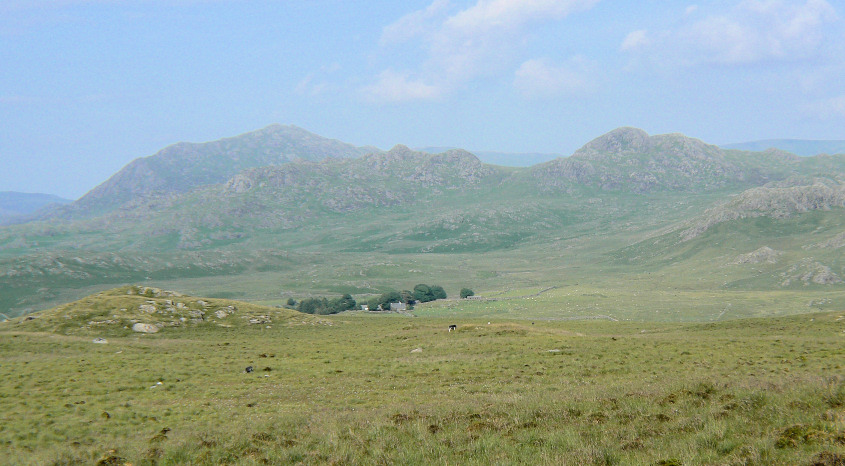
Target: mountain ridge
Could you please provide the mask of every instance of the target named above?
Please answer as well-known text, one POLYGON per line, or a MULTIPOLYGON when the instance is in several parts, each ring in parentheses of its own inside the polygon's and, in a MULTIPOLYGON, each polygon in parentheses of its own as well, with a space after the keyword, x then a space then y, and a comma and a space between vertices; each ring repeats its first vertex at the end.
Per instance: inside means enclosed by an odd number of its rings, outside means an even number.
POLYGON ((51 205, 65 205, 73 202, 72 200, 63 198, 52 194, 38 193, 26 193, 11 191, 4 191, 0 193, 0 225, 15 222, 25 222, 40 210, 46 208, 51 205))
POLYGON ((772 148, 789 152, 801 156, 812 156, 822 154, 840 154, 845 153, 845 140, 815 140, 793 139, 768 139, 764 140, 760 140, 736 143, 726 144, 721 145, 722 148, 750 151, 763 151, 772 148))
POLYGON ((137 197, 183 193, 198 187, 223 182, 241 170, 253 167, 276 165, 300 159, 317 160, 328 158, 357 157, 377 149, 370 147, 357 147, 337 140, 325 138, 292 125, 273 124, 264 128, 232 137, 204 143, 192 143, 182 142, 171 145, 152 155, 135 159, 108 179, 84 195, 74 204, 74 208, 85 211, 113 207, 137 197))
MULTIPOLYGON (((799 157, 776 149, 759 152, 727 150, 679 134, 651 135, 634 128, 620 128, 592 140, 572 155, 524 169, 485 164, 474 154, 458 149, 432 155, 400 145, 354 157, 300 158, 283 163, 243 168, 219 182, 179 192, 146 193, 86 215, 50 215, 37 222, 0 229, 0 273, 0 305, 19 313, 78 294, 78 288, 151 280, 170 288, 172 283, 216 283, 214 291, 243 293, 249 298, 271 294, 267 279, 303 293, 323 294, 327 290, 373 293, 397 286, 397 280, 447 275, 446 286, 456 286, 468 278, 473 284, 554 284, 557 276, 577 276, 584 280, 612 281, 622 269, 637 274, 698 260, 697 250, 728 256, 718 264, 736 263, 738 255, 768 247, 785 252, 780 261, 786 269, 767 281, 755 280, 745 265, 734 265, 737 282, 777 289, 782 283, 837 286, 836 277, 845 276, 836 257, 816 257, 813 249, 803 250, 801 246, 839 241, 833 233, 845 208, 837 193, 822 198, 821 209, 810 209, 816 184, 838 190, 845 176, 845 156, 799 157), (735 210, 752 214, 716 216, 723 221, 707 223, 707 217, 733 199, 762 199, 767 192, 772 200, 759 206, 795 205, 788 216, 754 214, 753 204, 741 203, 735 210), (732 228, 752 229, 759 238, 726 255, 721 246, 702 243, 725 235, 735 241, 732 228), (685 242, 678 241, 683 228, 696 219, 708 224, 703 233, 685 242), (801 224, 824 220, 826 228, 821 234, 801 224), (785 246, 778 225, 785 225, 791 242, 785 246), (638 257, 668 257, 674 260, 643 260, 638 257), (782 202, 771 197, 780 192, 788 194, 782 202), (768 231, 752 222, 765 219, 768 231)), ((710 284, 718 280, 718 267, 704 262, 710 284)), ((683 272, 671 277, 672 282, 683 281, 683 272)))
POLYGON ((799 163, 799 159, 789 154, 766 152, 751 154, 735 151, 726 151, 718 147, 678 133, 649 136, 645 131, 635 128, 621 127, 592 140, 579 149, 571 157, 557 159, 531 168, 532 173, 539 183, 548 189, 560 189, 572 191, 574 185, 589 186, 603 190, 620 190, 642 193, 664 190, 682 191, 719 189, 732 185, 755 185, 782 178, 799 163))

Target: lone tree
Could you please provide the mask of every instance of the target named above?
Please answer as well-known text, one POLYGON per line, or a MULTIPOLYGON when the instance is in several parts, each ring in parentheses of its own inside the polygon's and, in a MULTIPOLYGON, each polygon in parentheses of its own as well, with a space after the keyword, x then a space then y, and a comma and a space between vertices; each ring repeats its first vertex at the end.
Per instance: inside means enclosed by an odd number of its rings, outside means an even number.
POLYGON ((469 297, 470 296, 474 296, 474 292, 471 289, 467 288, 462 288, 460 291, 460 297, 461 299, 465 299, 469 297))

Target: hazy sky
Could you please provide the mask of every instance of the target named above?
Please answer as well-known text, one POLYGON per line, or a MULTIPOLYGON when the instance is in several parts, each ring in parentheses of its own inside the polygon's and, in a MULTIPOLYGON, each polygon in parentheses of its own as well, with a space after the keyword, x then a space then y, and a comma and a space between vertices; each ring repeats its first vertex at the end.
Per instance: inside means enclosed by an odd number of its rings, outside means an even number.
POLYGON ((589 0, 262 1, 258 0, 1 0, 0 5, 0 191, 46 192, 76 199, 135 158, 150 155, 177 141, 201 142, 235 135, 275 123, 294 124, 321 135, 360 145, 458 146, 468 149, 569 154, 588 141, 619 126, 637 126, 652 134, 678 132, 716 144, 771 138, 845 139, 845 3, 838 0, 623 1, 589 0))

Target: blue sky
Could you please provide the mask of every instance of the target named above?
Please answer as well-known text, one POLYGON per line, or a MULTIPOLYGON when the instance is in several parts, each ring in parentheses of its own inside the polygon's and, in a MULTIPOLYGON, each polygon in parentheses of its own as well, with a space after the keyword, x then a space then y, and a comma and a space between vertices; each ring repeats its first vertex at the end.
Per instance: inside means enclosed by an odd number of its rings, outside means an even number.
POLYGON ((679 132, 716 144, 774 138, 845 139, 845 4, 831 0, 638 1, 578 0, 272 1, 248 0, 2 0, 0 12, 0 191, 46 192, 76 199, 132 160, 179 141, 201 142, 235 135, 275 123, 294 124, 321 135, 360 145, 455 146, 475 150, 569 154, 588 141, 619 126, 637 126, 652 134, 679 132))

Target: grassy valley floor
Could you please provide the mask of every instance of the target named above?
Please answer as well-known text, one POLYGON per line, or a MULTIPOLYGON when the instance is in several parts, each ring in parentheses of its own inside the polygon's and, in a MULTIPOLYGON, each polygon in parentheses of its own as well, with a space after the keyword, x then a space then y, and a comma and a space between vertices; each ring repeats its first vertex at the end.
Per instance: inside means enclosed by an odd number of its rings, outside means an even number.
POLYGON ((227 328, 215 325, 170 327, 150 336, 119 332, 47 332, 20 320, 0 324, 0 449, 6 464, 574 464, 841 464, 845 459, 845 318, 841 312, 692 324, 595 321, 490 320, 443 313, 443 308, 419 307, 417 318, 360 313, 227 328), (100 335, 107 343, 92 343, 100 335))

